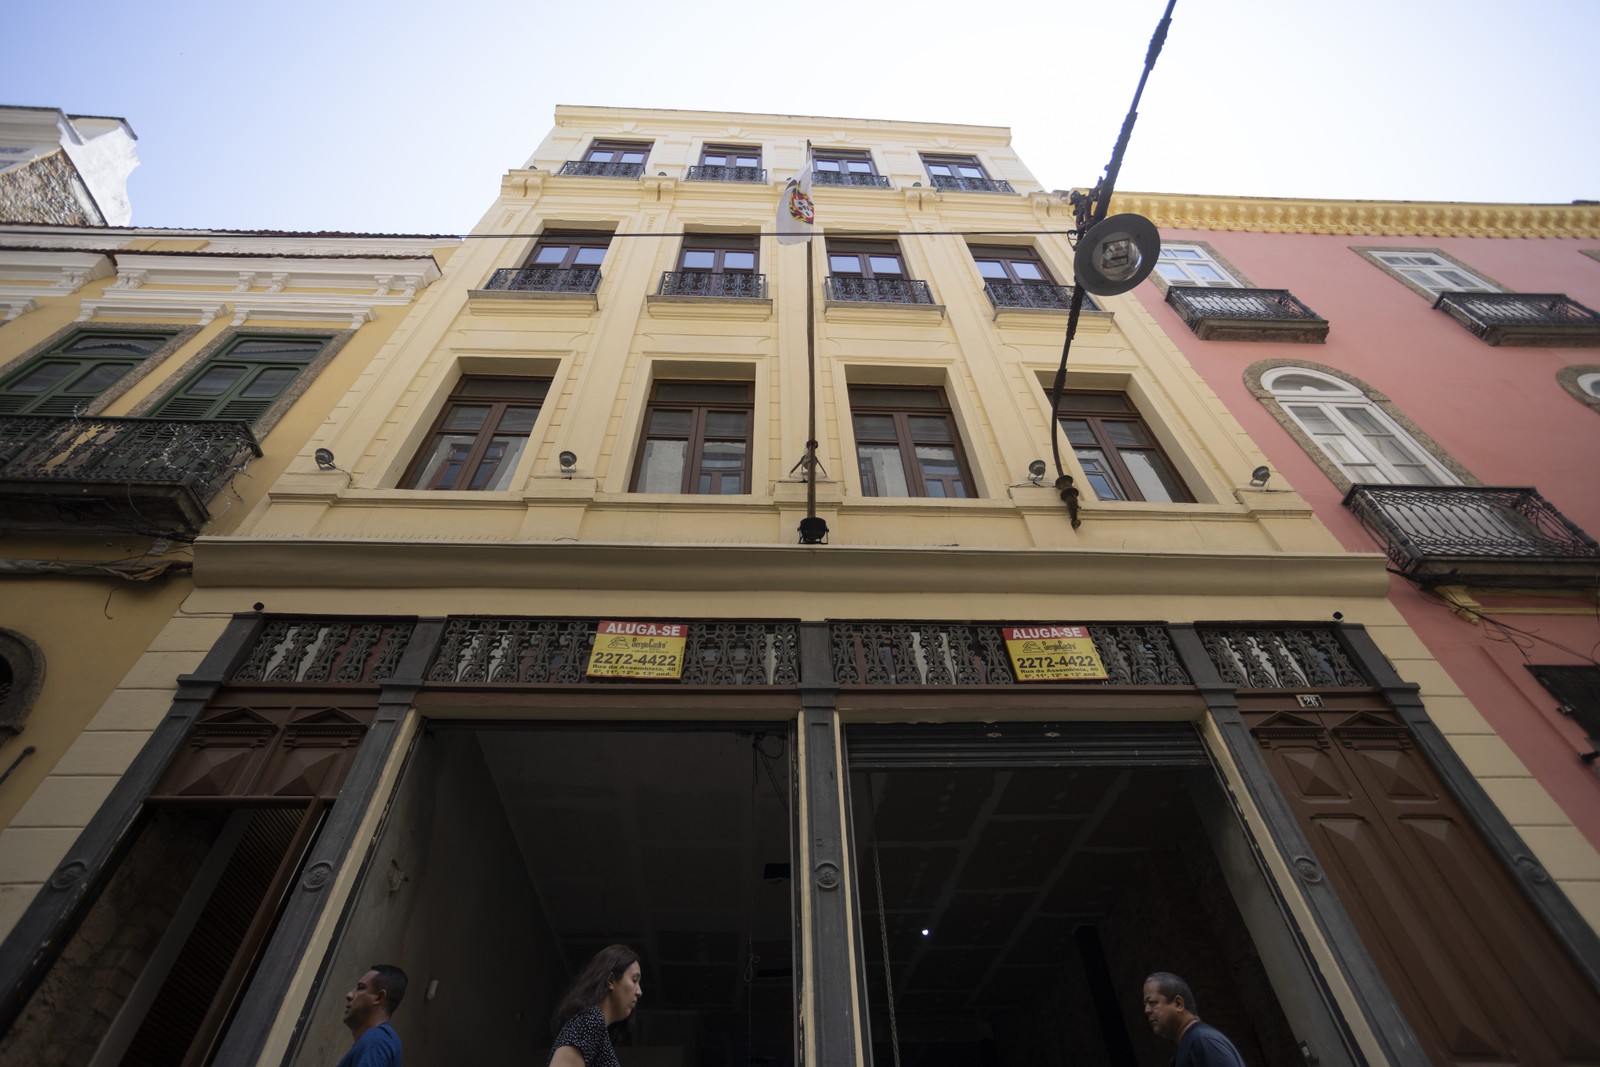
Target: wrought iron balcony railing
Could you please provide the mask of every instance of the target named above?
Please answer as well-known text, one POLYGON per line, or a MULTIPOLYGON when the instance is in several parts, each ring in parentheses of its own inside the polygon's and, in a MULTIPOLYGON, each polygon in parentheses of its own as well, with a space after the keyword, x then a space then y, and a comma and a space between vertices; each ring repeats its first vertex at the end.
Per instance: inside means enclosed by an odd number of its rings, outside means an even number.
POLYGON ((744 272, 715 273, 708 271, 669 271, 662 274, 658 296, 740 299, 766 299, 766 275, 744 272))
POLYGON ((863 187, 890 188, 890 181, 887 176, 873 174, 851 173, 839 171, 813 171, 812 178, 814 185, 854 186, 863 187))
MULTIPOLYGON (((1058 310, 1066 310, 1070 307, 1073 291, 1073 287, 1047 282, 1018 282, 995 280, 986 280, 985 291, 995 308, 1020 308, 1058 310)), ((1088 310, 1099 310, 1093 298, 1086 295, 1083 306, 1088 310)))
POLYGON ((962 191, 1000 193, 1010 194, 1015 192, 1009 181, 997 179, 948 176, 931 176, 931 184, 935 189, 962 191))
POLYGON ((688 167, 686 173, 686 180, 699 181, 766 183, 768 179, 766 169, 757 167, 714 165, 697 165, 688 167))
POLYGON ((485 290, 522 291, 556 293, 589 294, 596 292, 601 279, 600 268, 566 268, 525 267, 497 269, 485 285, 485 290))
POLYGON ((825 279, 825 298, 834 301, 911 304, 934 304, 930 289, 926 281, 892 278, 869 278, 847 275, 831 275, 825 279))
POLYGON ((261 450, 247 424, 235 421, 0 415, 0 527, 161 532, 196 532, 210 517, 206 504, 261 450))
POLYGON ((581 161, 566 161, 558 173, 564 176, 590 176, 624 178, 637 178, 643 174, 644 166, 642 162, 636 163, 581 161))
POLYGON ((1464 327, 1492 346, 1600 347, 1600 314, 1562 294, 1444 292, 1436 299, 1434 307, 1447 313, 1464 327))
POLYGON ((1509 487, 1386 485, 1358 484, 1352 486, 1343 501, 1380 542, 1396 569, 1406 574, 1435 581, 1463 580, 1478 584, 1564 585, 1576 581, 1591 586, 1600 575, 1600 544, 1564 516, 1533 488, 1509 487))
POLYGON ((1322 343, 1327 335, 1330 324, 1286 290, 1270 289, 1216 288, 1174 285, 1168 288, 1166 300, 1199 338, 1208 340, 1269 341, 1322 343))

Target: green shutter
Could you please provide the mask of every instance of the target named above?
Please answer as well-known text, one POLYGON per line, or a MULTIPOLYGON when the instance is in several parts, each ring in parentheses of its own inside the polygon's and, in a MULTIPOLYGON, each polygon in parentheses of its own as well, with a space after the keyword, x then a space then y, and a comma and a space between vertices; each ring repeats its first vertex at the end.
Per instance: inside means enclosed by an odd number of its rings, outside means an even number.
POLYGON ((170 340, 171 334, 113 334, 79 333, 26 365, 0 383, 0 414, 26 414, 72 416, 82 411, 97 397, 170 340))
POLYGON ((150 411, 150 417, 195 420, 233 420, 255 423, 289 388, 326 344, 325 340, 247 338, 239 341, 205 362, 150 411))

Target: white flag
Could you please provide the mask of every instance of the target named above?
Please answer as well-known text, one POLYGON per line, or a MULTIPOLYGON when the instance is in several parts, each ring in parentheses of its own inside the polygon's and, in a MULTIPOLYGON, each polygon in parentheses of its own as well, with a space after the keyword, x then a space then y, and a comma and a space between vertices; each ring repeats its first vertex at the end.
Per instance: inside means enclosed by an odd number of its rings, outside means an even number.
POLYGON ((777 209, 777 239, 780 244, 804 243, 810 240, 814 229, 815 213, 811 194, 812 186, 812 169, 808 151, 807 164, 784 186, 777 209))

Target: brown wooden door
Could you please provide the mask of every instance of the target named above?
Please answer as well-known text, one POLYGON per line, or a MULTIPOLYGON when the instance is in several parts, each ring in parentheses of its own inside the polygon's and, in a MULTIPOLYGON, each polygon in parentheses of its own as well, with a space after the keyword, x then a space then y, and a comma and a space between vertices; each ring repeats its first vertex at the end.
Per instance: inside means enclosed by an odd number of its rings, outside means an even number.
POLYGON ((1298 711, 1248 715, 1271 770, 1311 841, 1320 862, 1429 1056, 1436 1064, 1600 1065, 1600 997, 1574 966, 1410 740, 1407 729, 1384 712, 1298 711))

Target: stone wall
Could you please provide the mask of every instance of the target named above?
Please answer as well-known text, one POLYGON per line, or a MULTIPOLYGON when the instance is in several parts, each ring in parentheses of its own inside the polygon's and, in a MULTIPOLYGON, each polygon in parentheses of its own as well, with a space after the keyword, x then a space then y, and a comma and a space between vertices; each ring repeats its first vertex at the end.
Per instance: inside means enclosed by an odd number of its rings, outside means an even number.
POLYGON ((76 226, 101 226, 105 224, 75 168, 63 151, 58 150, 0 174, 0 222, 24 222, 76 226))

